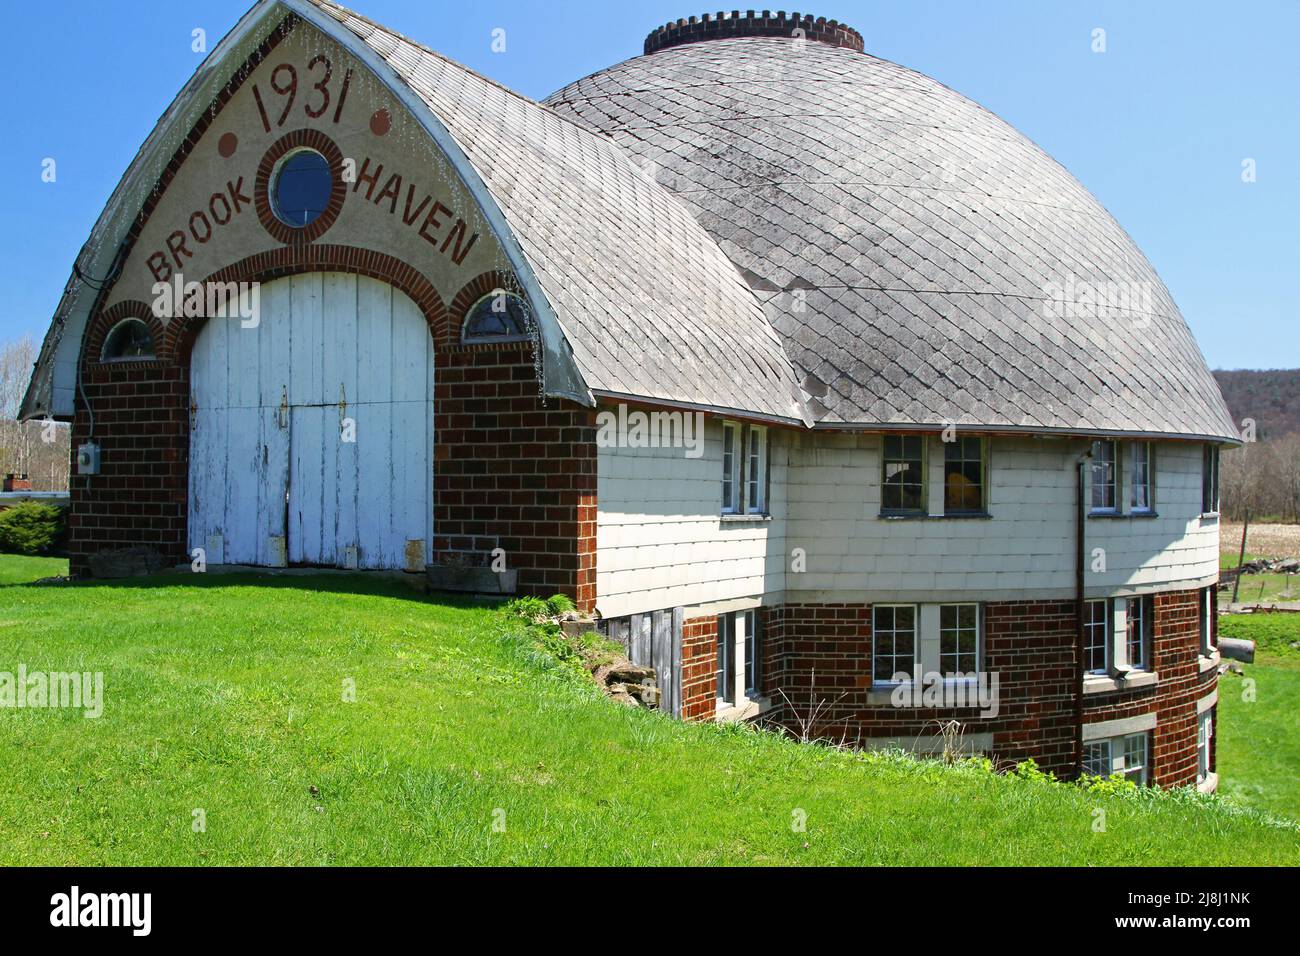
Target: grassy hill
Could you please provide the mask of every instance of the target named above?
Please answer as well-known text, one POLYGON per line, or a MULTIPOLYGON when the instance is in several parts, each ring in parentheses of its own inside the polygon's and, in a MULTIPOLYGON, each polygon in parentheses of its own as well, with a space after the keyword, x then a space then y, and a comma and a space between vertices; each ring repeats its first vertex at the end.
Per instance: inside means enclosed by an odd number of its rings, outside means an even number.
POLYGON ((894 756, 868 758, 795 743, 744 728, 687 725, 612 703, 538 654, 535 644, 486 605, 429 603, 398 585, 342 576, 261 578, 192 576, 121 584, 0 588, 0 670, 103 671, 105 704, 99 720, 68 710, 0 710, 0 864, 1164 864, 1300 864, 1298 831, 1202 799, 1111 796, 894 756))

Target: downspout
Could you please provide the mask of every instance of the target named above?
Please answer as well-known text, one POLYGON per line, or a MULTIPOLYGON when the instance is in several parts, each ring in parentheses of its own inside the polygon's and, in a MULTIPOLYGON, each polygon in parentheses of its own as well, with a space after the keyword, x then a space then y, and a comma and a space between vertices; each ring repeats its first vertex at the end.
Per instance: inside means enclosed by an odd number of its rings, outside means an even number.
POLYGON ((1076 731, 1075 738, 1076 749, 1075 756, 1076 774, 1081 776, 1083 771, 1084 751, 1083 731, 1084 727, 1085 638, 1084 617, 1085 587, 1085 469, 1092 456, 1091 444, 1088 448, 1076 461, 1076 510, 1075 520, 1076 566, 1075 570, 1076 636, 1076 673, 1074 686, 1076 731))

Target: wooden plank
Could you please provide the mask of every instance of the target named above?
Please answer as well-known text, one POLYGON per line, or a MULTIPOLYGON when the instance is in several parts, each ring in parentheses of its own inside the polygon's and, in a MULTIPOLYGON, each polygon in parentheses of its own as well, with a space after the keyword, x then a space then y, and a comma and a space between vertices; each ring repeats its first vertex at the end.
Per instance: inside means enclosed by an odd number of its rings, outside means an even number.
POLYGON ((335 401, 334 413, 325 415, 323 442, 322 540, 330 545, 324 549, 334 554, 338 566, 344 566, 346 549, 355 545, 357 502, 356 444, 352 440, 355 429, 347 427, 348 419, 355 421, 357 348, 358 342, 356 276, 332 272, 323 277, 322 329, 323 333, 323 386, 326 399, 335 401))
POLYGON ((281 404, 287 402, 290 371, 289 363, 292 315, 291 280, 283 279, 262 285, 261 293, 261 317, 259 325, 259 426, 263 455, 259 499, 258 564, 264 566, 281 566, 288 558, 282 549, 286 528, 286 494, 288 490, 290 423, 287 411, 282 414, 281 404), (274 545, 281 541, 280 550, 274 545))
POLYGON ((672 653, 671 662, 672 672, 671 679, 666 682, 671 701, 667 711, 674 716, 679 717, 681 710, 681 663, 682 641, 684 622, 684 608, 675 606, 672 610, 671 629, 671 645, 672 653))
POLYGON ((401 549, 402 561, 397 567, 405 566, 407 541, 422 540, 421 553, 427 552, 429 541, 428 527, 431 508, 427 493, 430 450, 427 439, 428 424, 426 408, 428 365, 431 360, 432 341, 422 314, 410 298, 396 291, 392 299, 393 361, 392 374, 393 398, 388 439, 392 443, 393 481, 390 503, 390 532, 394 545, 401 549))
POLYGON ((644 623, 648 623, 648 618, 641 614, 632 614, 630 618, 630 635, 628 656, 633 663, 641 665, 650 665, 650 647, 648 646, 647 635, 644 623))
POLYGON ((391 444, 388 408, 392 400, 392 290, 389 285, 361 276, 358 281, 357 448, 359 482, 357 520, 360 567, 370 569, 396 566, 401 553, 390 548, 390 518, 386 503, 391 498, 392 484, 391 444))

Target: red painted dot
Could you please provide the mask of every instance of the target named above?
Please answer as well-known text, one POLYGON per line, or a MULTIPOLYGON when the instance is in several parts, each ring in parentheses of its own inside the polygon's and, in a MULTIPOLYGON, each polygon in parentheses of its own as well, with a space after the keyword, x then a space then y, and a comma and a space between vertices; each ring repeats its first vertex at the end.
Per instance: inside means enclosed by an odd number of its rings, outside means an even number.
POLYGON ((384 136, 390 131, 391 125, 391 118, 387 109, 381 108, 374 113, 370 120, 370 129, 373 134, 377 136, 384 136))
POLYGON ((227 132, 220 137, 218 144, 218 152, 224 158, 228 158, 234 155, 238 146, 238 138, 234 132, 227 132))

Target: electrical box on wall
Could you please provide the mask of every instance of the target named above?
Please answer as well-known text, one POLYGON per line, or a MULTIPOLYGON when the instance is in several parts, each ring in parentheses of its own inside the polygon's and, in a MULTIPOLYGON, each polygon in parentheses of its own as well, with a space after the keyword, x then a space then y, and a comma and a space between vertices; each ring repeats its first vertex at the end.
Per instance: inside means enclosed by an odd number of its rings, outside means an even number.
POLYGON ((100 471, 100 446, 92 442, 79 445, 77 453, 77 474, 82 475, 97 475, 100 471))

